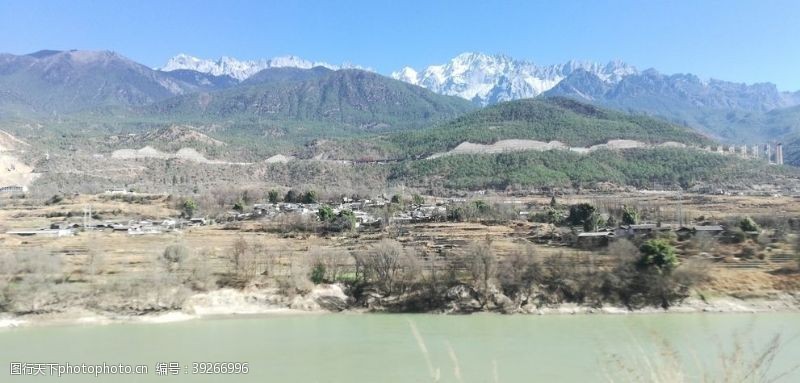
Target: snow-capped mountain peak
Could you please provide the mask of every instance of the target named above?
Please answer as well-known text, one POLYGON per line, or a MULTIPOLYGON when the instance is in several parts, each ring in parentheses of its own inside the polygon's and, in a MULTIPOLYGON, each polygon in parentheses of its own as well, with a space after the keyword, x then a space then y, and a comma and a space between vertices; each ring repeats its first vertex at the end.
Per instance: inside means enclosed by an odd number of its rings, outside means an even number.
POLYGON ((516 99, 534 97, 554 87, 562 80, 575 71, 582 70, 593 74, 605 82, 616 83, 626 76, 637 73, 634 67, 618 61, 613 61, 605 65, 597 63, 571 60, 565 63, 547 66, 539 66, 529 61, 517 60, 505 55, 491 55, 475 52, 466 52, 458 55, 445 64, 432 65, 420 71, 407 67, 391 74, 393 78, 413 84, 422 86, 439 93, 457 96, 478 102, 483 105, 516 99))
POLYGON ((637 74, 638 70, 633 66, 623 62, 619 60, 613 60, 608 63, 603 69, 603 73, 607 75, 607 81, 615 83, 619 82, 623 78, 627 76, 637 74))
POLYGON ((417 71, 410 67, 407 66, 396 72, 391 72, 391 77, 395 79, 403 81, 417 86, 418 80, 418 76, 419 76, 417 71))
POLYGON ((321 66, 335 70, 340 67, 323 62, 314 62, 295 56, 282 56, 269 59, 249 60, 239 60, 232 57, 224 56, 216 60, 202 59, 182 53, 173 57, 159 70, 163 71, 186 70, 192 70, 217 76, 226 75, 241 81, 266 68, 293 67, 307 69, 318 66, 321 66))

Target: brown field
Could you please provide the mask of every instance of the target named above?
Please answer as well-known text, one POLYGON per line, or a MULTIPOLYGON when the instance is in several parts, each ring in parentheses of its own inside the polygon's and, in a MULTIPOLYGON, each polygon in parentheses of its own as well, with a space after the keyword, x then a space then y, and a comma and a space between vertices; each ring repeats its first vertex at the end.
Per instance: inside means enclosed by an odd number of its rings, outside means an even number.
MULTIPOLYGON (((101 196, 81 196, 69 197, 53 205, 36 204, 24 199, 3 199, 0 210, 0 254, 39 252, 63 256, 66 273, 86 275, 90 263, 100 259, 103 266, 103 274, 109 278, 134 278, 142 273, 156 270, 158 259, 168 245, 179 243, 186 246, 192 253, 202 256, 214 272, 224 272, 229 266, 229 255, 236 242, 243 239, 249 244, 257 244, 275 257, 277 263, 288 267, 294 257, 299 257, 313 249, 346 251, 353 254, 364 251, 377 241, 389 237, 417 250, 424 259, 462 252, 474 242, 490 240, 495 251, 501 257, 526 247, 543 257, 561 253, 582 263, 601 264, 608 255, 561 246, 536 243, 532 240, 533 233, 548 229, 544 225, 521 220, 500 224, 435 222, 399 225, 385 230, 376 229, 357 233, 320 235, 312 233, 278 233, 259 230, 262 225, 259 221, 245 221, 235 230, 226 229, 224 225, 187 228, 177 232, 136 236, 109 231, 79 231, 76 236, 59 238, 18 236, 4 233, 9 230, 45 227, 60 221, 80 222, 83 209, 88 205, 105 220, 124 222, 130 219, 161 220, 179 215, 174 202, 162 195, 141 203, 130 203, 101 196), (73 217, 63 217, 70 211, 73 217)), ((685 222, 700 217, 713 222, 723 222, 727 219, 748 215, 755 217, 772 215, 800 217, 800 202, 794 197, 700 195, 653 194, 622 194, 618 195, 584 195, 558 196, 558 202, 562 204, 589 202, 599 207, 636 206, 647 218, 676 222, 680 211, 685 222)), ((734 246, 718 246, 714 255, 722 257, 726 261, 712 263, 710 268, 711 280, 702 289, 713 292, 735 293, 745 296, 800 289, 800 276, 796 273, 782 274, 775 271, 793 266, 793 250, 789 244, 775 244, 764 248, 758 258, 744 262, 730 259, 740 250, 734 246)), ((550 204, 550 197, 509 197, 496 195, 483 197, 489 201, 531 207, 533 212, 550 204)), ((692 251, 679 246, 683 258, 695 255, 692 251)))

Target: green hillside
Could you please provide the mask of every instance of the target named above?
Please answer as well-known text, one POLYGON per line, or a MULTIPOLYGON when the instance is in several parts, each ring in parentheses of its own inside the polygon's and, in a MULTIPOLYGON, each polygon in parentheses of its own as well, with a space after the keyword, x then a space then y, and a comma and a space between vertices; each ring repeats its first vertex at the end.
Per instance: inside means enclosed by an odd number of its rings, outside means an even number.
POLYGON ((609 182, 619 185, 628 185, 638 187, 648 187, 655 182, 662 186, 689 188, 707 185, 740 187, 759 182, 774 183, 785 177, 797 179, 800 174, 796 168, 771 166, 762 161, 753 161, 691 149, 667 148, 651 149, 634 149, 619 151, 602 150, 584 154, 563 150, 518 152, 489 155, 456 155, 427 160, 406 161, 394 166, 388 178, 417 186, 435 185, 455 189, 494 189, 542 187, 591 187, 599 183, 609 182))
MULTIPOLYGON (((457 117, 476 108, 473 104, 460 98, 440 95, 419 87, 361 70, 331 70, 319 67, 311 69, 271 68, 258 73, 242 83, 223 90, 195 92, 140 106, 103 103, 68 114, 60 114, 56 117, 33 117, 26 113, 15 114, 8 111, 0 121, 1 128, 35 141, 51 150, 111 150, 124 147, 130 143, 105 138, 112 135, 143 134, 177 125, 184 125, 229 145, 207 148, 214 155, 246 161, 255 161, 276 154, 295 154, 311 143, 347 137, 367 140, 381 134, 407 129, 419 129, 457 117), (24 125, 39 125, 44 128, 32 137, 24 125)), ((163 142, 138 142, 135 144, 164 147, 163 142)), ((0 100, 7 98, 11 106, 11 96, 0 93, 0 100)), ((180 77, 184 78, 192 73, 185 73, 180 77)))
POLYGON ((570 146, 588 146, 607 142, 612 139, 629 139, 652 143, 672 141, 690 144, 709 144, 710 140, 691 130, 649 117, 632 115, 600 108, 564 98, 518 100, 490 106, 439 125, 431 129, 400 133, 388 137, 388 142, 405 155, 420 156, 448 150, 465 141, 488 144, 505 139, 527 139, 545 141, 558 140, 570 146))
POLYGON ((324 124, 328 129, 339 128, 362 131, 383 131, 394 129, 418 128, 455 117, 475 108, 470 102, 459 98, 439 95, 425 89, 395 80, 370 72, 358 70, 327 71, 314 68, 306 71, 294 69, 290 71, 268 69, 256 75, 241 86, 215 92, 206 92, 177 97, 153 105, 144 109, 142 114, 186 121, 242 121, 254 123, 267 121, 293 124, 314 122, 324 124))

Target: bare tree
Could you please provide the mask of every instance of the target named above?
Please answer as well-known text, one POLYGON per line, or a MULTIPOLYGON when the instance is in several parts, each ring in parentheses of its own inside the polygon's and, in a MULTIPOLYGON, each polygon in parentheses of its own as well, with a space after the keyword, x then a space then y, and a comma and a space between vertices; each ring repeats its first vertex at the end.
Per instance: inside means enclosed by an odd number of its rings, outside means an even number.
POLYGON ((542 275, 541 280, 547 294, 548 300, 553 303, 561 303, 565 301, 580 302, 582 297, 580 293, 581 277, 580 270, 578 270, 578 261, 575 259, 567 259, 565 255, 561 252, 552 256, 546 257, 542 263, 542 275))
POLYGON ((33 250, 18 253, 14 256, 5 256, 4 274, 3 280, 0 284, 4 284, 3 288, 4 306, 11 311, 19 313, 36 313, 46 311, 48 306, 56 303, 60 300, 59 295, 62 291, 66 277, 63 271, 63 260, 61 256, 52 255, 39 250, 33 250))
POLYGON ((84 273, 89 279, 91 290, 90 294, 95 298, 99 292, 100 284, 101 284, 100 277, 106 270, 106 260, 105 256, 94 249, 90 249, 85 262, 84 273))
POLYGON ((184 244, 173 244, 166 247, 160 258, 160 259, 167 271, 172 272, 176 272, 189 257, 189 250, 184 244))
POLYGON ((17 261, 17 257, 12 255, 4 255, 0 257, 0 312, 5 311, 11 306, 12 300, 12 282, 16 277, 19 271, 19 264, 17 261))
POLYGON ((523 250, 517 250, 499 264, 497 276, 501 289, 506 296, 513 298, 528 293, 538 278, 541 278, 541 273, 540 266, 536 260, 534 249, 527 245, 523 250))
POLYGON ((468 248, 464 258, 466 267, 470 274, 471 280, 474 286, 485 299, 489 291, 490 287, 490 281, 495 277, 497 270, 497 259, 491 247, 491 242, 488 240, 479 242, 475 242, 468 248))
POLYGON ((392 240, 384 240, 372 246, 368 251, 355 255, 358 272, 366 282, 375 284, 380 290, 387 294, 402 292, 409 282, 415 278, 414 272, 418 266, 415 253, 404 248, 399 242, 392 240))
POLYGON ((262 239, 256 241, 256 250, 260 261, 259 266, 264 271, 261 273, 271 277, 277 276, 280 272, 279 267, 279 262, 281 251, 279 247, 269 245, 262 239))
POLYGON ((310 273, 312 265, 311 260, 307 253, 298 253, 291 257, 290 270, 290 274, 288 278, 284 278, 282 287, 285 293, 292 295, 299 293, 303 294, 311 291, 314 286, 310 279, 310 273))
POLYGON ((216 285, 216 279, 209 264, 209 260, 214 256, 213 250, 203 250, 200 253, 190 257, 184 264, 186 275, 184 283, 192 289, 199 291, 207 291, 213 289, 216 285))
POLYGON ((338 249, 324 249, 316 247, 309 250, 309 255, 312 265, 319 267, 324 271, 324 280, 334 282, 336 282, 342 275, 348 262, 349 256, 345 251, 338 249))
POLYGON ((230 254, 230 260, 233 273, 239 283, 247 284, 260 275, 264 273, 265 269, 265 264, 263 255, 268 251, 264 245, 258 242, 254 243, 249 242, 241 236, 234 241, 230 254))
POLYGON ((795 248, 796 255, 796 259, 798 270, 800 270, 800 235, 798 235, 796 239, 795 248))

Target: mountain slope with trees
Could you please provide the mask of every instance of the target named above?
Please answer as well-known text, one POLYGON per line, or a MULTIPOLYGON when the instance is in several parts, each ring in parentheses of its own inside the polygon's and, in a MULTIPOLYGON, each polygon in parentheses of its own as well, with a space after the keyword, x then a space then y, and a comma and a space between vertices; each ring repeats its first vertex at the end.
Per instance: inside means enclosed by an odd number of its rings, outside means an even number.
POLYGON ((737 157, 710 153, 694 149, 668 148, 632 149, 618 151, 602 150, 584 154, 563 150, 517 152, 497 154, 447 156, 428 160, 405 161, 393 166, 389 179, 420 187, 441 187, 455 189, 518 189, 549 187, 592 187, 606 183, 644 188, 648 188, 655 183, 662 187, 701 188, 705 186, 741 188, 753 183, 779 183, 784 179, 798 179, 800 174, 795 168, 772 166, 763 161, 745 160, 737 157))
POLYGON ((670 141, 693 145, 708 144, 713 141, 689 129, 645 116, 627 114, 601 108, 569 99, 556 97, 545 99, 524 99, 493 105, 457 118, 429 129, 400 133, 389 136, 387 141, 404 155, 415 156, 428 155, 449 150, 464 142, 488 144, 507 139, 524 139, 544 141, 556 140, 571 146, 588 146, 605 143, 610 140, 621 139, 637 140, 648 143, 662 143, 670 141))
POLYGON ((411 85, 370 72, 352 69, 334 71, 323 68, 302 69, 290 68, 275 68, 265 70, 253 76, 237 87, 215 92, 204 92, 173 98, 153 105, 144 109, 144 113, 188 120, 236 119, 254 121, 263 120, 301 122, 306 121, 340 125, 361 130, 378 130, 416 128, 455 117, 475 108, 472 104, 465 100, 455 97, 439 95, 423 88, 411 85))
POLYGON ((73 51, 41 51, 26 55, 0 54, 0 117, 28 117, 37 118, 57 116, 90 108, 141 106, 178 95, 202 90, 215 89, 232 85, 227 79, 205 74, 181 72, 169 73, 157 71, 135 62, 117 53, 108 51, 73 51))

